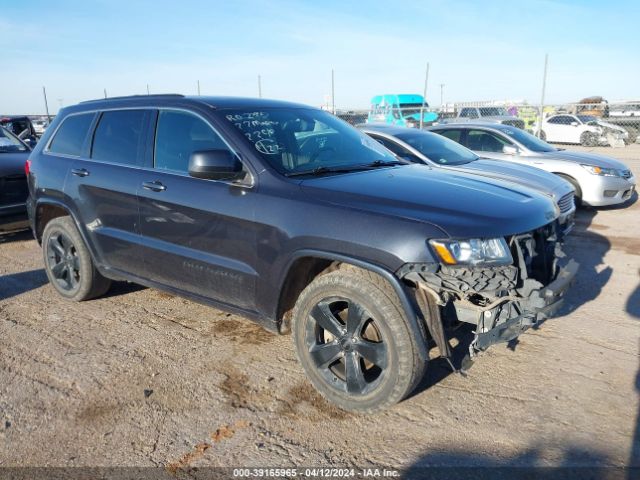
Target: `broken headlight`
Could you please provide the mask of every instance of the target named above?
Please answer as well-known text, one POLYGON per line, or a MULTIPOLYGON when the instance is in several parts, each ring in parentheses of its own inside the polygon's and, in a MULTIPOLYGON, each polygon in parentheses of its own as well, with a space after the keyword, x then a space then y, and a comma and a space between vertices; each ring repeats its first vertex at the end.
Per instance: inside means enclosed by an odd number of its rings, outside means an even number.
POLYGON ((512 257, 507 244, 504 238, 492 238, 494 239, 444 240, 429 240, 430 245, 436 254, 438 259, 444 264, 449 265, 469 265, 473 266, 494 265, 504 265, 512 263, 512 257))

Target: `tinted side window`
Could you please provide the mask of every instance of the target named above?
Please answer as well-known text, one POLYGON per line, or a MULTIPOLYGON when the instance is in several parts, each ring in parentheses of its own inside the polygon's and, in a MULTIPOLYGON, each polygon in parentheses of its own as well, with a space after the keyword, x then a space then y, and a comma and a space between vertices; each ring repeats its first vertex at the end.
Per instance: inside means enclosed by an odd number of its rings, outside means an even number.
POLYGON ((469 117, 470 115, 470 110, 472 109, 464 108, 460 111, 459 117, 469 117))
POLYGON ((190 113, 174 111, 160 111, 156 130, 154 168, 183 172, 188 172, 188 164, 191 153, 204 150, 230 150, 219 135, 202 119, 190 113))
POLYGON ((503 146, 511 143, 492 133, 491 133, 480 130, 469 130, 467 137, 467 147, 472 150, 476 151, 495 152, 502 152, 503 146))
POLYGON ((91 155, 92 159, 128 165, 134 165, 138 163, 139 154, 142 144, 145 122, 145 110, 122 110, 120 111, 107 111, 102 114, 95 132, 91 155))
POLYGON ((49 146, 49 152, 74 156, 79 156, 82 152, 82 148, 93 119, 94 114, 92 113, 68 116, 62 123, 49 146))
POLYGON ((456 129, 450 129, 452 130, 446 129, 448 130, 439 131, 435 132, 458 143, 460 143, 461 138, 462 130, 456 129))
POLYGON ((373 138, 384 146, 398 156, 409 160, 413 162, 420 162, 422 161, 405 148, 390 140, 383 137, 375 136, 374 134, 373 138))

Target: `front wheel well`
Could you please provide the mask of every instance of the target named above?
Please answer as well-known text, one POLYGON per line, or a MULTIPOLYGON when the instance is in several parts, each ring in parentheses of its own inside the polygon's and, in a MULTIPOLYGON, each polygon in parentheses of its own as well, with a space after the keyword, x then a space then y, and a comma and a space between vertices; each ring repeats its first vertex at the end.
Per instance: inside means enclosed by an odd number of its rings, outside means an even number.
POLYGON ((280 333, 287 333, 290 331, 291 319, 294 307, 299 296, 306 287, 319 276, 341 269, 347 269, 367 272, 368 276, 374 276, 378 281, 387 282, 383 278, 371 271, 345 261, 319 257, 307 256, 297 259, 293 262, 288 271, 282 286, 277 311, 277 320, 280 333))
POLYGON ((582 197, 582 191, 578 182, 575 178, 567 174, 559 172, 551 172, 569 182, 574 187, 575 191, 575 196, 578 202, 577 203, 581 201, 582 197))
POLYGON ((35 230, 35 234, 38 242, 41 242, 43 232, 47 224, 54 218, 70 215, 69 211, 62 206, 50 204, 43 204, 36 207, 35 230))

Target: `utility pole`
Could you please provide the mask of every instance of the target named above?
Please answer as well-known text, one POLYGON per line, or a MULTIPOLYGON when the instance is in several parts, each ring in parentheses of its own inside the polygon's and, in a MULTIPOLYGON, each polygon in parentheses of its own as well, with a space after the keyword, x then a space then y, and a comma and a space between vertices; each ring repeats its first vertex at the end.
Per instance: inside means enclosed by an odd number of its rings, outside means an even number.
POLYGON ((201 95, 200 88, 200 83, 198 79, 197 82, 197 95, 199 96, 201 95))
POLYGON ((261 75, 258 75, 258 97, 261 98, 262 98, 261 80, 261 75))
POLYGON ((440 85, 441 95, 441 101, 440 108, 442 112, 444 108, 443 95, 443 89, 445 85, 446 84, 441 83, 440 85))
POLYGON ((45 107, 46 113, 48 120, 49 124, 51 121, 51 119, 49 111, 47 98, 45 86, 42 87, 43 92, 45 107))
POLYGON ((332 108, 332 112, 335 116, 336 111, 335 106, 335 92, 334 73, 334 69, 332 69, 331 72, 331 94, 332 108))
POLYGON ((149 84, 147 84, 146 87, 147 91, 147 95, 150 95, 149 86, 149 84))
POLYGON ((541 136, 544 108, 545 95, 546 87, 546 83, 548 63, 548 54, 545 54, 545 58, 543 78, 541 98, 540 107, 540 112, 538 125, 537 136, 539 137, 541 136))
POLYGON ((419 127, 422 131, 423 126, 424 116, 424 111, 426 100, 427 91, 429 74, 429 61, 427 64, 425 78, 422 104, 420 112, 420 122, 419 127))
POLYGON ((107 96, 107 92, 105 87, 104 89, 104 97, 106 100, 107 96))

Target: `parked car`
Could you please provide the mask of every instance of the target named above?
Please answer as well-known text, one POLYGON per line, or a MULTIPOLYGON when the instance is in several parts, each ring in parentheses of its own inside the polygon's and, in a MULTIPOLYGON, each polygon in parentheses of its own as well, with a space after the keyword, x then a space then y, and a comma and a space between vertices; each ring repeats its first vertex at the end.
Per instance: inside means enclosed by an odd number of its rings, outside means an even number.
POLYGON ((0 231, 12 230, 19 227, 26 226, 27 215, 26 204, 28 192, 25 170, 26 162, 31 151, 29 147, 14 135, 0 126, 0 231))
POLYGON ((48 122, 45 120, 36 120, 32 122, 36 135, 41 136, 44 132, 47 126, 48 126, 48 122))
POLYGON ((456 117, 444 119, 440 122, 442 124, 476 122, 485 122, 503 124, 513 126, 522 129, 526 128, 524 120, 509 114, 504 107, 494 106, 486 106, 482 107, 461 107, 456 117))
POLYGON ((53 287, 65 298, 80 302, 106 293, 111 280, 127 280, 181 295, 254 319, 271 331, 284 333, 290 329, 300 362, 314 386, 328 399, 344 409, 371 413, 404 399, 420 379, 428 360, 427 329, 447 359, 452 356, 447 342, 452 329, 462 321, 472 324, 476 333, 469 352, 473 355, 500 341, 509 341, 556 310, 576 273, 577 263, 563 259, 558 238, 558 209, 552 199, 533 190, 497 180, 457 172, 435 171, 400 160, 371 138, 327 112, 302 105, 269 100, 170 95, 148 95, 92 101, 62 109, 30 157, 28 210, 32 229, 43 250, 45 270, 53 287))
POLYGON ((420 128, 420 115, 422 110, 422 125, 427 126, 433 124, 438 118, 438 113, 429 111, 429 105, 422 95, 416 94, 386 94, 373 97, 371 101, 371 108, 367 119, 367 123, 378 123, 389 124, 414 128, 420 128))
POLYGON ((38 138, 34 127, 28 116, 6 116, 0 118, 0 126, 7 129, 30 147, 33 148, 37 142, 38 138))
POLYGON ((575 188, 577 201, 592 206, 603 206, 623 203, 631 197, 634 191, 636 182, 632 172, 624 163, 610 157, 584 152, 568 151, 556 148, 527 132, 501 125, 476 124, 461 126, 434 126, 431 131, 441 134, 465 146, 481 156, 530 165, 553 173, 570 182, 575 188))
POLYGON ((360 125, 359 128, 368 135, 378 141, 398 156, 414 163, 424 164, 437 169, 445 169, 449 171, 470 173, 492 178, 509 181, 522 186, 527 186, 553 198, 560 211, 559 221, 564 232, 568 233, 573 226, 575 210, 574 197, 574 187, 568 182, 550 173, 528 165, 520 165, 500 160, 481 158, 471 150, 447 138, 435 133, 400 127, 373 125, 360 125))
POLYGON ((556 143, 579 144, 586 146, 608 145, 613 142, 607 135, 613 135, 613 141, 618 139, 627 142, 630 134, 623 128, 600 119, 591 115, 581 115, 557 114, 544 119, 540 133, 540 139, 556 143))

